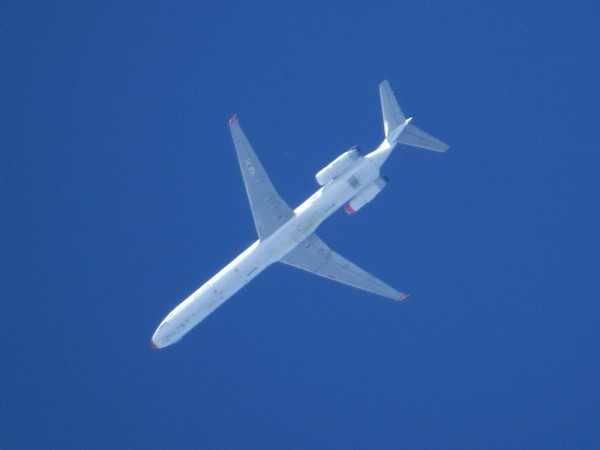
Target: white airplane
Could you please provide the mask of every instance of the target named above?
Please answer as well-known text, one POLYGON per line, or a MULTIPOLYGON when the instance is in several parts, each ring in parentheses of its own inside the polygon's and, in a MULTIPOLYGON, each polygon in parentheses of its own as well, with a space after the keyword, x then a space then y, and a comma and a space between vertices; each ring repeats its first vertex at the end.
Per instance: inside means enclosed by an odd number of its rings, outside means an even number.
POLYGON ((271 264, 279 262, 388 298, 403 300, 408 297, 363 270, 330 249, 315 233, 318 226, 344 204, 347 213, 353 214, 374 198, 386 186, 387 179, 380 175, 380 169, 397 143, 443 152, 448 149, 448 145, 422 131, 410 123, 413 118, 405 118, 387 81, 379 85, 384 124, 385 138, 376 150, 363 156, 356 147, 351 148, 316 174, 316 180, 322 187, 293 211, 277 193, 240 126, 237 115, 228 120, 259 239, 169 313, 152 336, 151 344, 153 348, 162 348, 175 343, 206 317, 271 264))

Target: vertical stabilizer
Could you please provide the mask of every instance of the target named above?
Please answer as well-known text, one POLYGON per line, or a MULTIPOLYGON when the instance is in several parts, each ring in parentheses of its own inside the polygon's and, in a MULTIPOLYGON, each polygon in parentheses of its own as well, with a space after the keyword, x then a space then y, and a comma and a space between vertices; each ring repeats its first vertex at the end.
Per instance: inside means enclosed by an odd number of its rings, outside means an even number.
POLYGON ((386 139, 393 145, 397 143, 421 148, 438 152, 445 152, 449 147, 446 143, 432 136, 420 129, 410 123, 412 118, 407 119, 402 112, 388 81, 385 80, 379 85, 384 125, 385 135, 386 139))

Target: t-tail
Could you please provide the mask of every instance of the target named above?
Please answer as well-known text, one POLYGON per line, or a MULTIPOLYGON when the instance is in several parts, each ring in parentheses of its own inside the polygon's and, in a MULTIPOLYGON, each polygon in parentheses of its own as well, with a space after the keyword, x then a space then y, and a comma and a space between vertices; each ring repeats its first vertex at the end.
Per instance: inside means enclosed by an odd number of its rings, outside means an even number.
POLYGON ((413 118, 406 118, 402 112, 388 81, 385 80, 379 85, 383 118, 386 139, 392 147, 397 143, 418 147, 438 152, 445 152, 449 147, 447 144, 423 131, 410 123, 413 118))

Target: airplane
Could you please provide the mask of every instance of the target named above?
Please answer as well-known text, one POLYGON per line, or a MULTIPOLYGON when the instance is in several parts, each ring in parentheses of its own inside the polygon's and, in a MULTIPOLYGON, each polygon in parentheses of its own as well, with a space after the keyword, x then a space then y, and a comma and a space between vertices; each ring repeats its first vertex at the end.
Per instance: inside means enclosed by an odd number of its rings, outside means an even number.
POLYGON ((229 125, 258 236, 256 241, 197 290, 172 310, 160 324, 151 338, 151 347, 158 349, 174 344, 222 304, 271 264, 280 262, 341 283, 375 294, 397 300, 405 300, 408 295, 398 291, 355 265, 329 248, 315 233, 318 226, 343 205, 347 214, 353 214, 376 197, 386 185, 387 179, 380 175, 380 169, 398 143, 444 153, 449 146, 411 124, 411 119, 404 116, 387 79, 379 85, 385 137, 381 144, 370 153, 363 156, 357 147, 352 147, 316 174, 316 181, 321 187, 305 201, 293 210, 278 194, 240 126, 237 115, 231 117, 229 125))

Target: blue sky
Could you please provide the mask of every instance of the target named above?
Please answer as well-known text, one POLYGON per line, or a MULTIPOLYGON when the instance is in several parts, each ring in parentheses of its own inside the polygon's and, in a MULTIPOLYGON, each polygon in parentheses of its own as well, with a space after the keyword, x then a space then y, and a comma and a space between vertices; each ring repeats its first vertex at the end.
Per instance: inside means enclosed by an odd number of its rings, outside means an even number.
POLYGON ((599 276, 598 32, 600 12, 595 2, 304 2, 301 7, 284 2, 7 2, 1 8, 0 198, 2 202, 1 267, 3 317, 0 380, 0 447, 11 448, 595 448, 600 445, 599 276), (451 144, 444 156, 408 147, 398 148, 383 169, 391 183, 374 201, 352 217, 338 211, 318 232, 332 248, 412 297, 400 305, 282 266, 272 266, 174 346, 156 353, 147 343, 159 321, 176 305, 256 238, 226 121, 235 112, 280 194, 294 207, 317 188, 313 174, 353 144, 370 151, 383 138, 377 86, 386 77, 413 123, 451 144))

